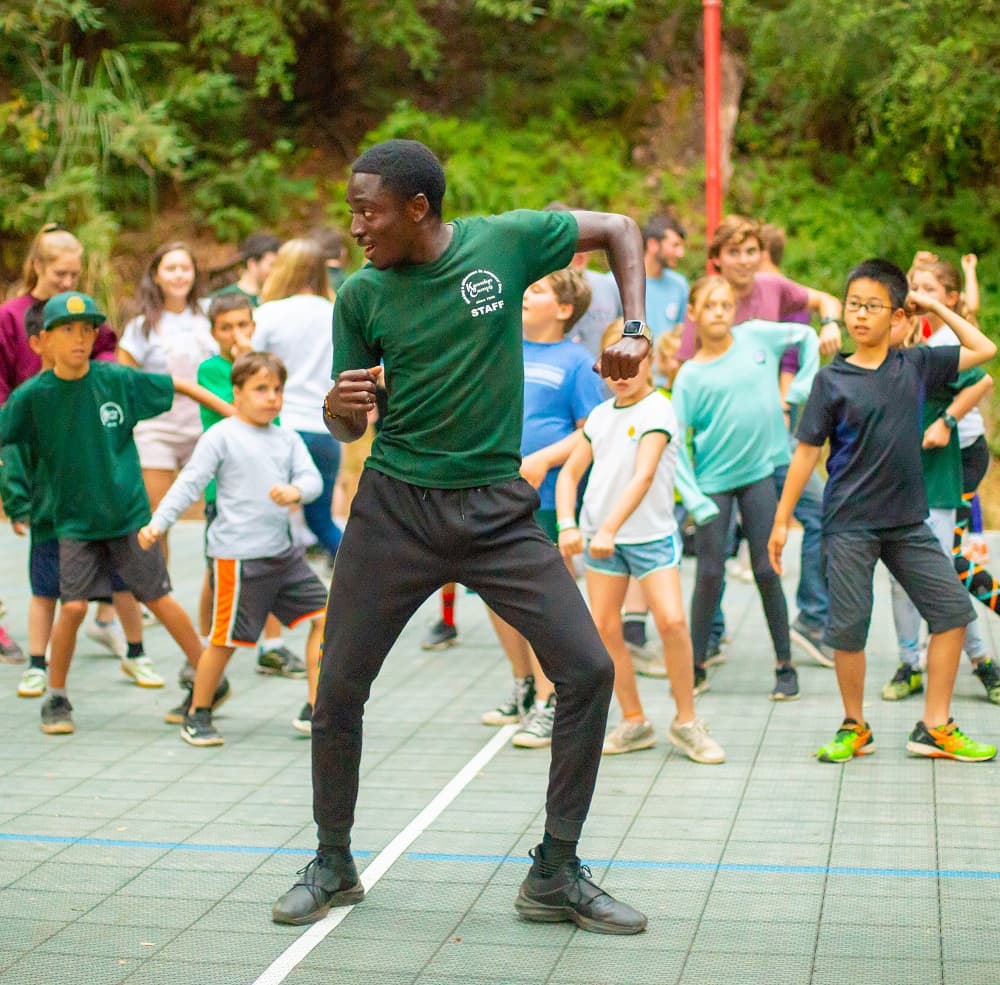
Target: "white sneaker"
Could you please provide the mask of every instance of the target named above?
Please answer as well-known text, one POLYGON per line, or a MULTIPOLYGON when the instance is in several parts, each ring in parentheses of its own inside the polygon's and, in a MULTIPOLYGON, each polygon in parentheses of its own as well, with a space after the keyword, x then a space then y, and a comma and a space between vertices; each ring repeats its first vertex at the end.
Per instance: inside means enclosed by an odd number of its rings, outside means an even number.
POLYGON ((165 685, 164 679, 157 673, 153 664, 149 657, 143 656, 132 659, 125 657, 121 661, 121 670, 127 676, 133 679, 138 686, 148 688, 159 688, 165 685))
POLYGON ((95 619, 85 627, 85 635, 90 639, 107 650, 113 655, 123 659, 127 656, 127 642, 122 627, 116 620, 107 625, 100 625, 95 619))
POLYGON ((667 673, 662 649, 643 647, 627 643, 627 648, 632 660, 633 668, 637 674, 657 678, 667 678, 667 673))
POLYGON ((637 751, 655 746, 657 741, 654 729, 649 721, 636 722, 622 720, 616 728, 606 736, 602 750, 603 755, 614 755, 637 751))
POLYGON ((708 727, 702 720, 697 718, 691 722, 682 725, 673 720, 668 731, 668 738, 671 743, 693 761, 705 764, 718 764, 725 761, 725 753, 721 746, 710 736, 708 727))
POLYGON ((46 672, 38 668, 29 666, 23 673, 17 689, 17 696, 31 698, 44 696, 47 686, 46 672))
POLYGON ((535 708, 524 718, 521 728, 512 736, 511 743, 514 747, 523 748, 543 748, 551 745, 556 705, 556 697, 554 692, 549 698, 544 706, 535 708))

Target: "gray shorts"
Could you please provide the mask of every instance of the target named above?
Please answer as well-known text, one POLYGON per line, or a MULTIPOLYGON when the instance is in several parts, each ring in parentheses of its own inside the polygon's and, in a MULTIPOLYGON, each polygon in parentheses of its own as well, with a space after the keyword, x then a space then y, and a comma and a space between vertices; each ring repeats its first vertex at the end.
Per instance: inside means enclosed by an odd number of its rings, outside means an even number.
POLYGON ((147 552, 139 546, 136 531, 124 536, 105 540, 84 541, 60 538, 59 543, 59 564, 60 598, 64 601, 77 601, 109 596, 120 587, 114 577, 115 573, 140 602, 154 602, 171 592, 171 585, 161 548, 157 544, 147 552))
POLYGON ((227 647, 256 645, 269 613, 273 613, 285 626, 293 627, 304 620, 325 614, 327 599, 327 589, 306 562, 301 549, 293 548, 276 557, 244 560, 212 558, 210 573, 213 591, 213 610, 210 642, 214 645, 227 647))
POLYGON ((865 648, 872 612, 874 566, 880 558, 912 600, 933 634, 965 626, 974 621, 975 616, 969 596, 957 577, 953 566, 926 523, 896 528, 837 532, 824 536, 829 594, 829 622, 824 639, 829 646, 846 651, 859 651, 865 648))

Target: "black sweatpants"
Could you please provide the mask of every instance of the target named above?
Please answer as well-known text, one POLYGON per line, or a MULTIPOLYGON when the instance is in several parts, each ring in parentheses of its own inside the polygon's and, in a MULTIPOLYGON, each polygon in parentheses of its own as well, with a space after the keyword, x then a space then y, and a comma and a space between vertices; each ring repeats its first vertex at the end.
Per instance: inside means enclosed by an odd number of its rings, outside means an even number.
POLYGON ((457 581, 476 591, 493 611, 523 634, 532 645, 547 676, 554 682, 557 697, 547 801, 546 831, 558 838, 577 841, 590 805, 600 759, 613 683, 613 666, 577 586, 566 569, 558 551, 532 517, 540 501, 534 489, 522 478, 482 487, 450 490, 420 488, 369 468, 364 470, 337 556, 328 606, 323 656, 312 729, 314 815, 321 844, 346 844, 353 823, 358 790, 364 706, 386 655, 417 608, 444 583, 457 581))

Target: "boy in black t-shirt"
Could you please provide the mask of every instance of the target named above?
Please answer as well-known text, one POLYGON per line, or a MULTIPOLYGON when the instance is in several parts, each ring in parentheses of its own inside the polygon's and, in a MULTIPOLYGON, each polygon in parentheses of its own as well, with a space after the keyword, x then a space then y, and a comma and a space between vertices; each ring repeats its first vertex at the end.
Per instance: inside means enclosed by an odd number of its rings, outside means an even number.
POLYGON ((768 544, 772 563, 778 572, 791 514, 826 440, 831 441, 822 521, 830 597, 830 619, 825 641, 833 647, 845 718, 834 739, 816 752, 820 761, 840 763, 875 751, 872 733, 863 716, 865 646, 871 615, 874 565, 881 558, 917 606, 932 632, 928 653, 928 680, 924 715, 910 735, 906 749, 917 755, 971 762, 991 761, 997 754, 996 746, 974 742, 962 733, 948 713, 966 625, 975 618, 969 599, 924 520, 928 513, 920 456, 922 436, 920 406, 926 393, 956 378, 957 372, 990 360, 997 347, 972 325, 926 294, 909 291, 905 274, 886 260, 867 260, 848 276, 845 310, 847 328, 857 347, 852 356, 839 355, 817 375, 797 431, 798 441, 768 544), (891 335, 912 313, 930 309, 955 331, 961 346, 890 350, 891 335))

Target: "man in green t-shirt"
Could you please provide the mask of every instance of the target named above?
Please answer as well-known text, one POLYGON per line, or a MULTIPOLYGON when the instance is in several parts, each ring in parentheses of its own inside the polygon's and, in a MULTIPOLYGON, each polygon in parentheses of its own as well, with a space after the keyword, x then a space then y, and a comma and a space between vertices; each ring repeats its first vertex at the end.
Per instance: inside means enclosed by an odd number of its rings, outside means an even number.
POLYGON ((106 319, 89 296, 70 291, 50 298, 43 308, 44 333, 53 366, 17 387, 0 414, 0 445, 16 445, 49 476, 52 517, 59 544, 60 613, 51 633, 47 696, 41 709, 41 730, 47 734, 69 734, 75 730, 65 685, 78 631, 92 598, 111 594, 111 574, 116 571, 137 599, 148 606, 194 665, 202 647, 189 617, 174 597, 161 551, 145 552, 137 544, 136 532, 150 520, 150 509, 132 431, 137 422, 168 411, 178 391, 229 416, 228 405, 192 382, 89 359, 98 328, 106 319))
POLYGON ((477 592, 491 609, 526 636, 557 691, 545 833, 514 906, 524 919, 540 921, 571 920, 583 929, 612 934, 636 934, 646 927, 645 916, 598 889, 575 853, 596 780, 613 680, 613 668, 577 587, 552 543, 534 520, 539 495, 519 474, 523 394, 521 300, 528 285, 569 264, 575 251, 607 250, 628 321, 623 338, 601 354, 601 373, 614 379, 634 376, 652 341, 644 322, 644 280, 641 237, 632 219, 604 213, 516 211, 488 218, 442 221, 445 176, 437 158, 417 141, 389 140, 368 150, 353 164, 347 192, 352 234, 369 263, 343 283, 334 312, 334 384, 323 404, 326 426, 337 440, 356 441, 364 432, 383 368, 388 396, 386 414, 360 482, 336 563, 328 610, 324 664, 313 721, 313 794, 320 849, 297 883, 273 905, 274 920, 299 925, 319 919, 333 906, 356 903, 365 895, 349 850, 359 775, 363 707, 391 645, 420 604, 442 584, 456 580, 477 592))

